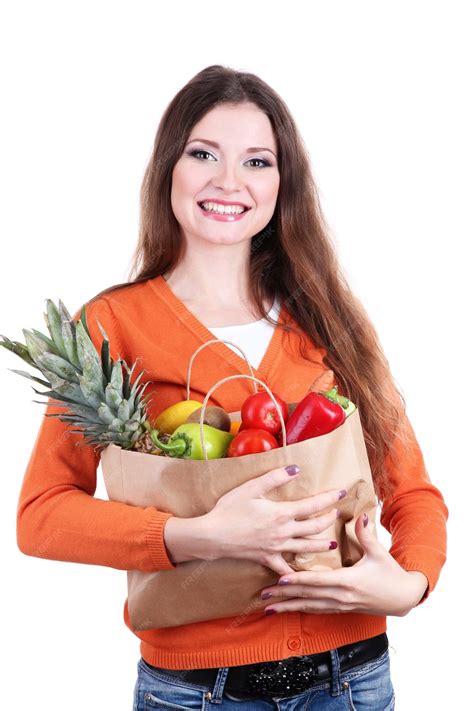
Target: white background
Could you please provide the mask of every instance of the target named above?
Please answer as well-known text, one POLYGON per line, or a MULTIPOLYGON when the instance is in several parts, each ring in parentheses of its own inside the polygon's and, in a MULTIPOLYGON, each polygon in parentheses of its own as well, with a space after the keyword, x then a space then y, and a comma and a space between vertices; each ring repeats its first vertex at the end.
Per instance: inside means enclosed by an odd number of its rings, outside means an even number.
MULTIPOLYGON (((22 328, 42 328, 45 298, 62 299, 71 312, 103 288, 125 280, 137 236, 139 187, 162 112, 175 93, 198 71, 215 62, 256 73, 279 92, 293 113, 309 151, 323 206, 345 271, 374 322, 395 377, 404 394, 432 481, 441 489, 450 512, 448 560, 430 600, 403 618, 388 617, 393 679, 399 710, 460 708, 469 694, 471 657, 466 633, 471 633, 470 590, 466 582, 471 563, 461 533, 467 534, 467 505, 472 494, 472 334, 473 146, 472 67, 474 62, 469 2, 238 2, 230 8, 223 3, 93 2, 2 3, 0 41, 2 74, 1 151, 1 228, 0 333, 22 341, 22 328)), ((138 641, 122 622, 127 574, 114 569, 24 557, 16 546, 15 519, 19 489, 42 415, 27 381, 7 370, 21 367, 19 359, 2 349, 0 361, 3 496, 1 516, 3 578, 2 593, 2 708, 130 710, 139 654, 138 641)), ((389 535, 379 527, 379 536, 389 548, 389 535)), ((95 495, 107 499, 101 480, 95 495)))

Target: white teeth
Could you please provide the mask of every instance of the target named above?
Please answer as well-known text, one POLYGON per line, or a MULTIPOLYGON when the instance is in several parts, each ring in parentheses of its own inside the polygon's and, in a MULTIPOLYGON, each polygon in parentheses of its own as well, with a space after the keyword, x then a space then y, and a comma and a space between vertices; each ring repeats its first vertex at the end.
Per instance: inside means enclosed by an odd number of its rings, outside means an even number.
POLYGON ((225 205, 209 202, 200 203, 201 207, 207 211, 216 213, 221 214, 240 214, 245 211, 245 208, 241 206, 223 206, 225 205))

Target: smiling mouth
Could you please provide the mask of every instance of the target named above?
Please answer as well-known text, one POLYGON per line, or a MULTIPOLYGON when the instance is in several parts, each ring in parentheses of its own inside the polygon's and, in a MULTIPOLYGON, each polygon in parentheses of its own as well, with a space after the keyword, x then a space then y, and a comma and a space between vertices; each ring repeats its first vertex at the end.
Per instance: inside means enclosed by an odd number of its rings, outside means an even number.
MULTIPOLYGON (((199 207, 207 212, 211 212, 215 214, 242 214, 248 211, 252 208, 240 205, 236 206, 237 207, 242 207, 243 209, 241 213, 226 212, 224 208, 222 211, 207 210, 203 207, 206 201, 202 202, 197 203, 199 207)), ((227 207, 224 204, 223 208, 227 207)))

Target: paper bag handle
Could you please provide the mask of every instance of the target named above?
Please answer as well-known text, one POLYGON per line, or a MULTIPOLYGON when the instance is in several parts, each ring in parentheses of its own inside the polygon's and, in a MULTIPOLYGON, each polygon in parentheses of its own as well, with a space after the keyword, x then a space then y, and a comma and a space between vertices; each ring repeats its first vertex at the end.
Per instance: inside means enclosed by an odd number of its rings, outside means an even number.
MULTIPOLYGON (((229 340, 221 339, 215 338, 217 339, 211 339, 207 341, 196 349, 191 357, 188 365, 187 378, 186 400, 190 400, 190 386, 191 370, 194 359, 198 354, 202 350, 209 344, 218 342, 225 343, 232 345, 238 349, 242 355, 248 366, 251 376, 254 377, 254 372, 250 363, 245 353, 240 346, 233 342, 229 340)), ((253 384, 255 392, 257 392, 257 386, 255 382, 253 384)))
POLYGON ((201 409, 200 422, 200 431, 201 445, 205 460, 208 461, 207 452, 204 442, 204 432, 203 427, 204 423, 205 411, 210 396, 216 388, 227 381, 241 378, 250 379, 263 386, 271 398, 276 408, 282 425, 283 447, 286 448, 286 426, 279 406, 272 392, 264 382, 253 376, 242 374, 232 375, 220 380, 212 386, 206 395, 201 409))

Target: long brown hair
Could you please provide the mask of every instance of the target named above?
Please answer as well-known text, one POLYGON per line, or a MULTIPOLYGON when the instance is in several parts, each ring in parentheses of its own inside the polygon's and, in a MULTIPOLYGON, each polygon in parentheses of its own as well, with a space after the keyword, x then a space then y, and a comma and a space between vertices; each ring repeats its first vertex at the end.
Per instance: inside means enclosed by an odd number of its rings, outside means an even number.
POLYGON ((221 103, 237 104, 251 102, 269 117, 277 143, 280 186, 275 211, 268 225, 251 239, 248 293, 257 315, 275 323, 265 312, 264 299, 277 296, 315 346, 326 350, 325 363, 333 371, 340 393, 348 396, 358 406, 377 496, 382 499, 393 492, 386 458, 388 454, 396 466, 398 452, 414 444, 413 431, 405 415, 405 399, 395 384, 375 329, 361 303, 351 290, 340 266, 321 207, 307 152, 287 106, 275 91, 256 75, 213 64, 199 72, 180 90, 167 107, 158 126, 153 149, 142 183, 139 239, 134 253, 128 282, 112 286, 96 295, 91 301, 116 289, 148 280, 173 270, 182 257, 183 239, 170 202, 172 173, 193 127, 209 110, 221 103))

